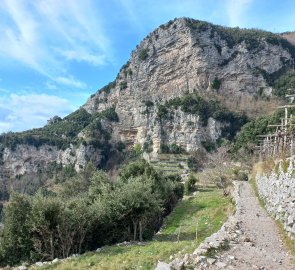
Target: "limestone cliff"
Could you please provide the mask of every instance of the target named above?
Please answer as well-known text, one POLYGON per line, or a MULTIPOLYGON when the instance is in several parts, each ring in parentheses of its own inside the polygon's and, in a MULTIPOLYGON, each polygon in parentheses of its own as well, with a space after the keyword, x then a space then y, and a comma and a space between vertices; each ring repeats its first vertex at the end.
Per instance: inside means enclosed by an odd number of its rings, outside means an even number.
MULTIPOLYGON (((239 125, 230 126, 235 116, 220 112, 208 113, 208 106, 215 106, 209 98, 213 97, 235 104, 231 106, 240 109, 244 106, 246 113, 251 112, 251 106, 245 105, 245 101, 252 101, 261 97, 270 98, 273 94, 273 87, 269 80, 292 67, 295 49, 288 41, 275 34, 261 31, 222 27, 203 22, 185 18, 180 18, 162 25, 146 37, 131 54, 130 60, 123 66, 115 80, 90 97, 83 107, 86 111, 81 118, 62 119, 61 123, 52 123, 46 129, 46 140, 39 139, 44 135, 42 129, 22 134, 26 139, 22 141, 16 140, 16 147, 10 148, 2 142, 0 149, 0 175, 16 175, 28 172, 37 172, 39 168, 54 162, 64 164, 75 164, 75 169, 83 168, 86 162, 91 161, 97 166, 101 165, 102 151, 110 153, 118 142, 122 142, 130 149, 136 145, 147 146, 154 155, 161 150, 161 146, 174 144, 189 152, 202 147, 202 142, 215 142, 221 137, 231 138, 244 122, 240 120, 239 125), (183 98, 181 105, 167 107, 167 102, 183 98), (197 98, 192 102, 184 97, 199 95, 208 102, 206 103, 197 98), (199 106, 199 111, 205 118, 187 106, 199 106), (224 132, 226 127, 232 135, 225 137, 224 132), (110 117, 106 122, 101 122, 101 116, 110 117), (37 139, 39 140, 37 146, 31 143, 37 139), (79 120, 81 124, 76 127, 75 123, 79 120), (65 126, 68 134, 62 133, 65 126), (58 146, 62 140, 63 148, 58 146), (167 117, 161 117, 164 111, 167 117), (50 137, 55 138, 54 144, 50 137), (112 149, 105 150, 106 146, 112 149)), ((19 137, 12 134, 10 140, 19 137)))
POLYGON ((285 42, 272 41, 266 33, 257 31, 258 36, 249 38, 246 30, 232 29, 232 34, 229 29, 189 19, 181 18, 161 26, 146 37, 132 53, 130 61, 122 68, 115 81, 91 97, 83 107, 90 113, 102 110, 108 107, 114 107, 120 117, 120 123, 114 127, 113 139, 125 141, 131 144, 144 142, 148 136, 153 139, 154 146, 153 151, 158 152, 160 143, 179 143, 188 151, 197 149, 200 145, 200 141, 208 139, 215 140, 220 136, 220 124, 212 119, 206 128, 201 127, 198 121, 198 117, 178 111, 172 121, 161 123, 156 118, 157 105, 173 98, 196 92, 204 96, 211 94, 222 96, 238 104, 249 97, 261 95, 272 96, 272 89, 267 80, 267 75, 275 74, 290 64, 292 57, 290 50, 285 46, 285 42), (153 102, 151 108, 146 106, 146 101, 153 102), (236 38, 237 33, 242 38, 236 38), (143 113, 148 109, 150 113, 143 113), (163 137, 163 130, 167 132, 163 137))

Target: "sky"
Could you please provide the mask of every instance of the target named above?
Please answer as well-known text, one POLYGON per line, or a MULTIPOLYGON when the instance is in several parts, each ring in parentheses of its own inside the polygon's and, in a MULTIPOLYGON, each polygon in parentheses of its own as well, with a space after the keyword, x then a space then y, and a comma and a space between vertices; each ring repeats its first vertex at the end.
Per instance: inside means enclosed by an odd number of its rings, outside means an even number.
POLYGON ((114 80, 121 66, 127 62, 131 52, 142 39, 161 24, 177 17, 189 17, 231 27, 258 28, 274 32, 295 31, 295 0, 185 0, 108 0, 0 0, 0 133, 11 131, 21 131, 36 127, 40 127, 46 124, 47 120, 55 115, 62 117, 77 109, 86 102, 87 98, 109 82, 114 80))

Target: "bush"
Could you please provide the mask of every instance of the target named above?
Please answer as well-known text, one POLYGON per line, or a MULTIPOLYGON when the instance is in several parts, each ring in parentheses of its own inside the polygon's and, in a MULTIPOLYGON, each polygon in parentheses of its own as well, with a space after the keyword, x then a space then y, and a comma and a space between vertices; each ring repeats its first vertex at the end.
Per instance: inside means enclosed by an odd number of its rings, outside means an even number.
POLYGON ((165 105, 159 105, 158 107, 157 116, 159 120, 165 120, 169 119, 169 112, 165 105))
POLYGON ((197 172, 199 168, 197 161, 197 160, 194 156, 190 156, 187 160, 187 164, 189 169, 195 172, 197 172))
POLYGON ((160 145, 160 152, 166 154, 179 154, 187 152, 182 147, 177 145, 176 143, 173 143, 169 145, 163 144, 160 145))
POLYGON ((203 126, 206 126, 210 117, 227 124, 223 127, 222 132, 222 136, 227 139, 232 140, 236 134, 244 124, 248 122, 248 117, 244 114, 240 114, 232 112, 228 110, 217 101, 213 100, 209 101, 206 100, 202 97, 196 94, 189 94, 181 98, 177 97, 165 102, 166 103, 158 106, 158 111, 157 115, 159 119, 172 119, 173 111, 170 109, 177 109, 180 107, 182 111, 188 113, 197 115, 200 117, 200 121, 203 126))
POLYGON ((248 181, 248 174, 244 172, 240 172, 239 175, 239 180, 244 181, 248 181))
POLYGON ((150 153, 153 151, 153 141, 150 139, 149 139, 145 141, 143 145, 143 152, 150 153))
POLYGON ((221 85, 221 81, 217 78, 215 77, 213 81, 212 82, 211 87, 216 90, 218 90, 219 89, 221 85))
POLYGON ((142 102, 144 103, 146 107, 150 107, 154 106, 154 103, 152 101, 148 100, 142 102))
POLYGON ((148 54, 149 50, 146 48, 145 48, 139 51, 139 59, 143 61, 147 59, 149 55, 148 54))
POLYGON ((185 195, 189 195, 194 191, 196 190, 196 186, 195 185, 197 181, 197 180, 194 176, 190 175, 189 176, 184 185, 184 193, 185 195))
POLYGON ((128 87, 127 82, 121 82, 120 85, 120 90, 123 90, 127 88, 128 87))
POLYGON ((216 144, 213 142, 209 140, 205 141, 203 141, 201 142, 202 146, 206 149, 207 152, 212 152, 216 150, 216 144))
POLYGON ((100 172, 94 173, 93 169, 89 168, 81 176, 70 179, 61 184, 55 193, 42 189, 35 195, 27 196, 14 193, 5 211, 5 223, 3 239, 0 243, 0 251, 1 265, 14 265, 22 261, 51 260, 55 258, 64 258, 76 253, 81 253, 87 250, 92 250, 103 245, 132 240, 142 240, 152 237, 154 231, 158 230, 162 223, 163 216, 170 212, 177 201, 182 195, 183 190, 182 185, 178 181, 179 177, 164 176, 159 173, 144 160, 139 160, 121 167, 117 181, 112 181, 107 174, 100 172))
POLYGON ((99 90, 97 91, 106 92, 104 93, 109 94, 111 90, 111 89, 115 88, 116 84, 116 81, 112 81, 114 82, 110 82, 110 83, 99 90))

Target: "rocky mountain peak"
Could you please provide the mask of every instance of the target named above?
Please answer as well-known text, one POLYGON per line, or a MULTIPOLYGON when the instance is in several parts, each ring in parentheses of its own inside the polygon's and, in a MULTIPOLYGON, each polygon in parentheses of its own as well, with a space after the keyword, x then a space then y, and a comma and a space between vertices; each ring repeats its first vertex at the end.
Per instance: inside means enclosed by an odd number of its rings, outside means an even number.
POLYGON ((270 109, 269 102, 276 93, 275 80, 291 70, 295 52, 295 47, 279 35, 259 30, 224 27, 188 18, 178 18, 161 25, 140 42, 132 52, 130 59, 120 70, 115 80, 93 94, 82 108, 70 116, 43 128, 3 137, 0 141, 2 145, 2 162, 4 170, 13 170, 17 166, 17 172, 38 171, 38 166, 46 167, 52 161, 64 164, 75 164, 75 169, 83 168, 90 159, 97 166, 106 161, 118 143, 123 144, 130 150, 137 145, 150 156, 155 156, 160 152, 188 152, 215 147, 223 139, 232 140, 235 134, 247 120, 246 114, 251 117, 256 116, 258 107, 263 111, 270 109), (58 147, 45 158, 40 153, 46 153, 45 145, 58 147), (36 148, 25 151, 23 145, 37 145, 36 148), (14 147, 9 149, 7 142, 14 142, 14 147), (40 155, 45 162, 39 165, 40 155))

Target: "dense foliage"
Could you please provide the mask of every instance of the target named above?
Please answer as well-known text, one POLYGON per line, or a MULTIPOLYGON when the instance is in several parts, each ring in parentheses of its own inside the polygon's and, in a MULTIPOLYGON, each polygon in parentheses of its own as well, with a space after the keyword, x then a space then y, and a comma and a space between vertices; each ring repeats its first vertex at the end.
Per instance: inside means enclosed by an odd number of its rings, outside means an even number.
POLYGON ((214 100, 209 101, 200 96, 196 94, 191 94, 183 97, 179 97, 172 99, 168 101, 163 105, 159 105, 158 108, 157 115, 160 120, 169 120, 173 119, 173 111, 179 108, 183 111, 187 113, 198 115, 200 119, 202 125, 205 126, 208 124, 208 119, 211 117, 225 124, 222 130, 222 137, 232 140, 236 134, 244 124, 248 122, 248 119, 246 115, 233 112, 230 111, 219 103, 218 101, 214 100))
POLYGON ((280 76, 270 84, 274 87, 274 94, 277 96, 281 97, 285 97, 286 94, 293 94, 293 92, 295 88, 295 73, 293 72, 289 72, 285 73, 280 76))
POLYGON ((139 59, 143 61, 147 59, 149 55, 148 54, 149 50, 146 48, 144 48, 140 50, 139 53, 139 59))
POLYGON ((291 53, 294 58, 295 54, 295 47, 286 40, 279 35, 270 32, 257 29, 244 29, 237 27, 233 28, 216 25, 203 21, 196 20, 188 18, 186 20, 187 25, 192 29, 199 31, 210 31, 213 39, 215 34, 218 34, 222 39, 226 41, 228 46, 231 48, 240 43, 245 42, 248 50, 263 49, 263 43, 261 43, 261 40, 265 40, 265 41, 274 45, 280 45, 291 53))
MULTIPOLYGON (((281 110, 276 112, 272 115, 267 116, 263 116, 249 122, 242 127, 241 131, 240 131, 235 139, 233 146, 233 151, 236 151, 242 148, 243 148, 251 152, 253 151, 253 146, 257 145, 260 142, 258 141, 262 138, 257 137, 257 135, 262 135, 274 131, 273 127, 268 127, 269 124, 276 124, 280 123, 280 119, 284 116, 284 112, 285 111, 281 110)), ((289 113, 294 115, 295 111, 294 109, 290 109, 289 113)))
POLYGON ((169 145, 163 144, 160 145, 160 152, 164 154, 177 154, 186 153, 185 149, 175 143, 173 143, 169 145))
MULTIPOLYGON (((91 115, 83 108, 81 108, 59 121, 53 122, 47 125, 42 128, 38 128, 22 132, 12 133, 14 132, 3 133, 0 137, 0 143, 1 147, 9 147, 7 148, 14 149, 19 144, 26 144, 38 147, 45 144, 58 147, 60 149, 64 149, 68 147, 70 143, 77 144, 81 142, 77 136, 82 130, 86 128, 89 130, 97 130, 106 135, 106 131, 102 129, 100 122, 103 119, 117 122, 119 119, 117 114, 114 108, 109 108, 101 112, 91 115)), ((0 161, 1 159, 1 148, 0 151, 0 161)), ((109 139, 105 135, 104 139, 109 139)))
POLYGON ((111 181, 107 175, 100 171, 96 172, 92 170, 91 173, 75 176, 61 184, 58 191, 52 191, 42 188, 34 195, 25 195, 14 193, 11 198, 5 211, 5 225, 2 238, 0 238, 0 264, 4 265, 8 264, 12 265, 24 261, 49 260, 66 257, 72 254, 94 249, 103 245, 117 242, 133 240, 143 240, 151 237, 161 224, 164 215, 170 212, 172 208, 183 193, 183 188, 176 177, 163 176, 157 172, 145 161, 140 160, 123 166, 116 181, 111 181))
POLYGON ((115 88, 116 84, 116 81, 113 81, 111 82, 99 90, 97 91, 106 92, 104 93, 109 94, 111 90, 111 89, 115 88))

